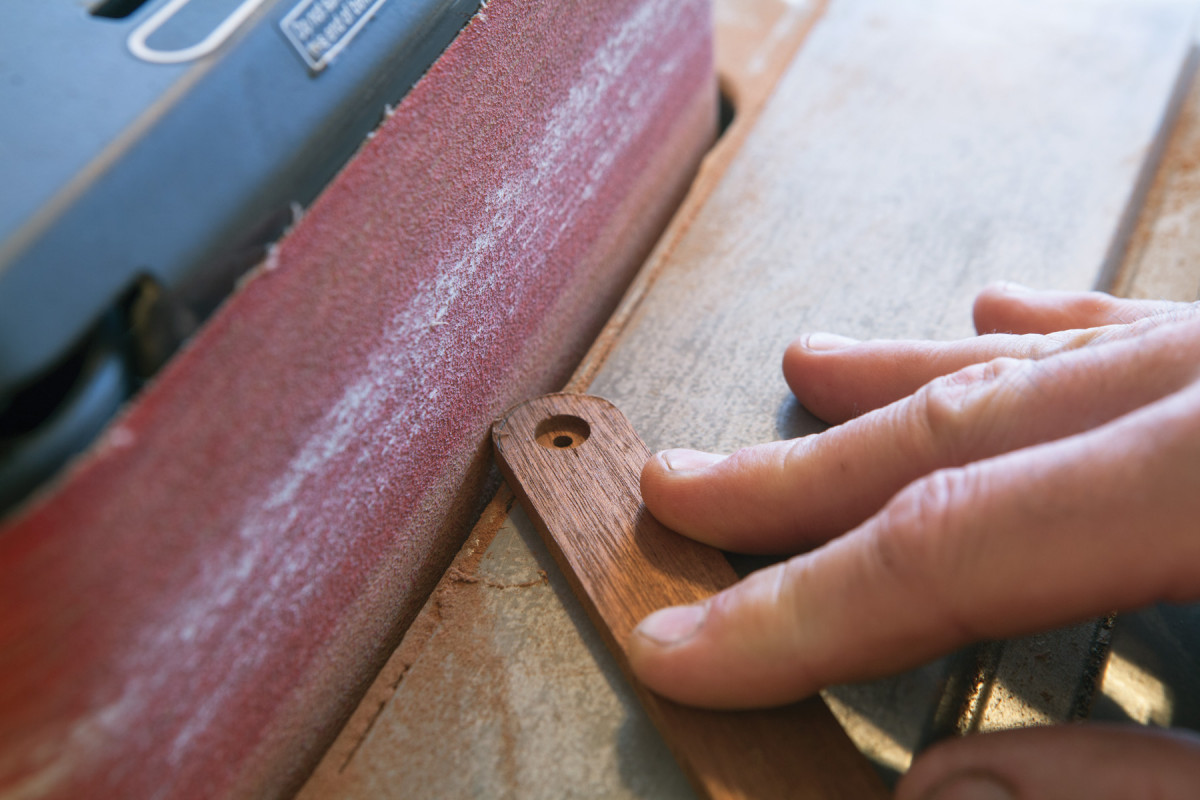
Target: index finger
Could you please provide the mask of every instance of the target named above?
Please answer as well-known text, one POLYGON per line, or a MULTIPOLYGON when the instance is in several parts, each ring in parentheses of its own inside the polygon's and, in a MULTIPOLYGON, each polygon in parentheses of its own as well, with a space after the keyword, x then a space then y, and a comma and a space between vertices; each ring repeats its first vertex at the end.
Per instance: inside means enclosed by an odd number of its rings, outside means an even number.
MULTIPOLYGON (((909 397, 816 435, 743 449, 726 458, 676 450, 658 454, 643 469, 641 486, 646 505, 658 519, 676 531, 727 550, 793 553, 856 527, 880 510, 893 495, 911 482, 937 469, 957 466, 1078 433, 1109 421, 1188 386, 1198 374, 1193 352, 1200 337, 1199 321, 1159 326, 1148 334, 1041 360, 1001 359, 970 367, 931 382, 909 397)), ((932 348, 954 350, 953 344, 932 348)))
POLYGON ((644 620, 630 641, 632 669, 653 689, 679 702, 716 707, 768 706, 806 696, 829 684, 872 678, 910 667, 974 640, 1017 635, 1159 600, 1184 601, 1200 596, 1200 541, 1194 525, 1200 506, 1192 482, 1200 467, 1200 391, 1194 387, 1090 432, 937 473, 915 482, 858 529, 814 551, 762 571, 699 606, 662 610, 644 620), (1146 541, 1150 525, 1157 538, 1146 541))

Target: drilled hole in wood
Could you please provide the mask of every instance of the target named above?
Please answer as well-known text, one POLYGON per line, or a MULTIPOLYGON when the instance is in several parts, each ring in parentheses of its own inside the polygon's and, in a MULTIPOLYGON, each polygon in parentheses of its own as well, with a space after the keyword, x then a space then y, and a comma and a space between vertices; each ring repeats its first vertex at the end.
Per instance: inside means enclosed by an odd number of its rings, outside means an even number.
POLYGON ((549 449, 574 449, 587 440, 590 434, 590 427, 586 420, 572 415, 555 415, 540 422, 535 431, 535 439, 540 445, 549 449))

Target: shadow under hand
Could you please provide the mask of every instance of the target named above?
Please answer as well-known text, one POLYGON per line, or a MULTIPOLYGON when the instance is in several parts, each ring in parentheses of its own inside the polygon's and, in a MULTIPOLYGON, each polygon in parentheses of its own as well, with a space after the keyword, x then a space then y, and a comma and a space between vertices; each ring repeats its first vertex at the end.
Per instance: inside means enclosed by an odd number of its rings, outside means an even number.
MULTIPOLYGON (((830 427, 805 409, 792 395, 788 394, 780 404, 775 416, 775 434, 778 439, 792 439, 823 432, 830 427)), ((730 563, 741 578, 786 559, 791 556, 779 555, 759 555, 732 553, 725 553, 730 563)))
POLYGON ((782 402, 776 414, 776 434, 779 439, 791 439, 822 432, 828 429, 829 425, 816 417, 804 408, 790 393, 782 402))

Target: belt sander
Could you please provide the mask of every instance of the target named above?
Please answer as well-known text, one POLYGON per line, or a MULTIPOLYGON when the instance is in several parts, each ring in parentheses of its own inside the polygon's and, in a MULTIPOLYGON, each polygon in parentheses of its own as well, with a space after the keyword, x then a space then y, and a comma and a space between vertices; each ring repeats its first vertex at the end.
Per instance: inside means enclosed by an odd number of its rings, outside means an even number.
POLYGON ((7 110, 1 158, 7 187, 0 197, 0 405, 4 431, 0 454, 0 510, 18 501, 70 455, 85 447, 130 392, 147 379, 305 208, 473 14, 478 0, 425 0, 401 3, 360 0, 187 0, 163 3, 101 0, 84 9, 74 2, 23 0, 10 5, 0 84, 7 110))
POLYGON ((3 31, 0 224, 0 497, 6 508, 0 536, 0 796, 280 795, 295 788, 316 762, 462 542, 495 480, 486 443, 490 422, 516 400, 559 387, 596 335, 682 196, 718 125, 709 8, 703 0, 560 1, 470 0, 17 0, 3 31))

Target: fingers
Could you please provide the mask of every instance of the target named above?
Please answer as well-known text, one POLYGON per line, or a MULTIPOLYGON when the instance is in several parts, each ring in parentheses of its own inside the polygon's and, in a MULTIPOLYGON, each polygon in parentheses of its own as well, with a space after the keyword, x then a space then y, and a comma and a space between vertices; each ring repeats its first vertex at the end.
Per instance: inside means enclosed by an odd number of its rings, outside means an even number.
POLYGON ((973 736, 940 744, 920 757, 897 787, 896 800, 950 800, 981 797, 1009 800, 1080 797, 1108 800, 1147 797, 1176 800, 1195 797, 1200 783, 1200 740, 1194 734, 1109 725, 1089 724, 1011 731, 973 736))
POLYGON ((821 333, 800 337, 786 349, 782 370, 791 390, 809 411, 827 422, 839 423, 907 396, 932 379, 995 358, 1045 359, 1063 352, 1121 338, 1133 338, 1158 325, 1200 315, 1200 308, 1189 304, 1119 299, 1096 293, 1029 292, 1023 295, 991 287, 981 294, 975 308, 979 331, 1003 330, 1015 333, 991 334, 953 342, 897 341, 880 340, 861 342, 821 333))
POLYGON ((865 342, 831 340, 830 334, 810 334, 791 343, 784 354, 783 372, 791 390, 806 409, 827 422, 840 423, 908 396, 930 381, 973 365, 1001 358, 1039 360, 1090 345, 1100 340, 1122 338, 1122 331, 1103 329, 1074 330, 1046 336, 995 334, 951 342, 873 340, 865 342))
POLYGON ((1193 387, 1090 432, 929 475, 908 486, 862 527, 812 552, 759 572, 692 610, 668 609, 647 617, 631 637, 629 652, 633 669, 650 688, 683 703, 715 707, 770 706, 806 696, 829 684, 874 678, 919 664, 971 641, 1022 634, 1160 600, 1182 602, 1200 595, 1200 538, 1194 534, 1200 503, 1193 484, 1200 471, 1200 391, 1193 387), (1142 535, 1149 525, 1156 531, 1152 547, 1142 535))
POLYGON ((1037 291, 1012 283, 996 283, 987 287, 977 296, 974 306, 975 329, 982 334, 999 332, 1016 333, 1041 333, 1124 324, 1166 313, 1175 313, 1189 308, 1191 304, 1154 300, 1124 299, 1100 292, 1065 292, 1037 291))
MULTIPOLYGON (((1003 357, 1022 358, 1039 358, 1073 345, 1032 336, 1027 337, 996 335, 945 343, 924 341, 880 340, 861 342, 824 333, 814 333, 797 339, 786 349, 783 360, 783 374, 792 392, 806 409, 827 423, 840 423, 908 396, 933 379, 952 373, 971 365, 1003 357)), ((1084 335, 1073 346, 1084 345, 1084 335)))
POLYGON ((749 448, 724 459, 681 450, 660 453, 645 466, 642 476, 642 494, 651 512, 668 527, 724 549, 745 552, 796 552, 850 530, 878 511, 898 490, 925 474, 1086 430, 1160 398, 1186 385, 1198 371, 1186 342, 1189 336, 1200 341, 1200 321, 1160 327, 1138 340, 1122 340, 1088 350, 1077 350, 1040 362, 1005 359, 974 365, 928 384, 912 396, 815 436, 749 448))

